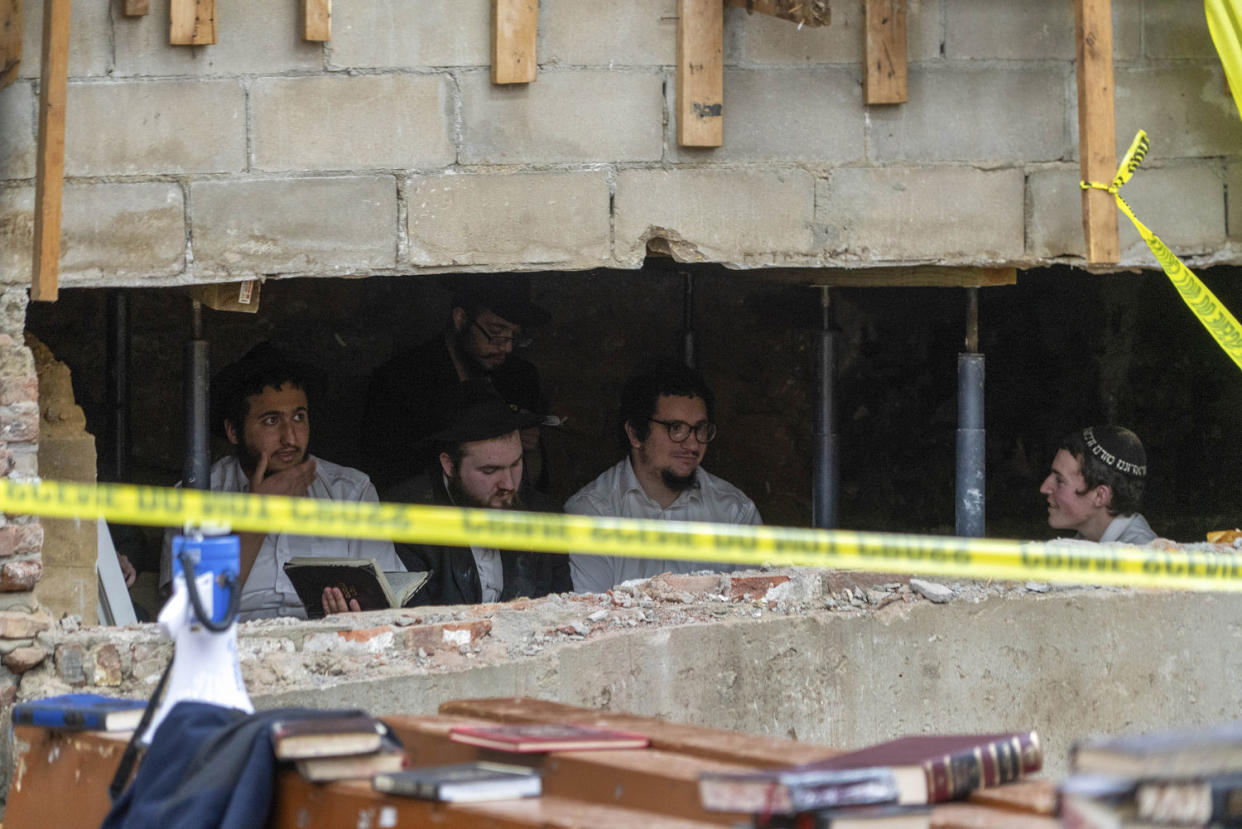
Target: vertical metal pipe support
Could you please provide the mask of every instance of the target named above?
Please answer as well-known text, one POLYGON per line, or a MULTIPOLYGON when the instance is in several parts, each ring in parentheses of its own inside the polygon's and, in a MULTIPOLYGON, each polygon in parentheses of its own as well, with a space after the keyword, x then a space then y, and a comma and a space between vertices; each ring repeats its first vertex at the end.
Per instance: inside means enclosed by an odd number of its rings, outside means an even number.
POLYGON ((817 405, 815 421, 812 519, 814 528, 832 529, 838 526, 839 478, 834 393, 834 382, 836 355, 836 334, 831 325, 830 302, 830 288, 820 285, 821 321, 817 366, 816 401, 817 405))
POLYGON ((695 341, 694 318, 694 276, 688 272, 682 272, 683 280, 683 318, 682 341, 683 362, 690 368, 697 368, 695 341))
POLYGON ((107 401, 109 413, 109 428, 112 438, 111 454, 106 467, 112 481, 125 481, 129 478, 130 440, 129 402, 130 344, 128 295, 124 290, 114 290, 109 294, 108 303, 107 401))
POLYGON ((203 490, 209 489, 210 467, 210 441, 208 425, 209 381, 208 343, 202 339, 201 303, 195 299, 193 303, 193 338, 186 344, 183 376, 184 390, 186 450, 182 481, 184 487, 203 490))
POLYGON ((984 410, 985 356, 978 352, 978 317, 977 288, 970 287, 967 320, 966 352, 958 355, 958 426, 956 438, 956 535, 966 537, 983 537, 985 533, 985 429, 984 410))

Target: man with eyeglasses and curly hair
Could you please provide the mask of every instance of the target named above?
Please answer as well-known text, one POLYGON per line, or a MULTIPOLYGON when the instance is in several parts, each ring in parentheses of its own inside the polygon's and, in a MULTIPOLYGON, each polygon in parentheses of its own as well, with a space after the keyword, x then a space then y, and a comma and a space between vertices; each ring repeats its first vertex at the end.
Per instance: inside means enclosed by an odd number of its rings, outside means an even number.
MULTIPOLYGON (((548 322, 551 314, 531 301, 531 282, 528 274, 465 274, 441 277, 440 286, 454 293, 444 331, 408 351, 398 354, 375 371, 370 384, 361 437, 364 466, 383 495, 395 485, 420 472, 434 459, 421 445, 426 438, 449 425, 441 420, 441 400, 463 381, 484 380, 518 412, 547 413, 536 368, 513 352, 527 343, 526 330, 548 322)), ((538 425, 522 430, 527 483, 538 483, 544 468, 538 425)))
MULTIPOLYGON (((715 438, 714 395, 699 372, 677 363, 660 363, 639 372, 626 383, 621 398, 620 436, 626 457, 573 495, 565 504, 566 513, 594 516, 747 524, 762 523, 754 502, 734 486, 701 468, 708 444, 715 438)), ((703 570, 733 570, 737 567, 710 562, 664 559, 646 559, 576 553, 570 555, 570 566, 575 592, 603 592, 624 581, 651 577, 666 572, 685 573, 703 570)))

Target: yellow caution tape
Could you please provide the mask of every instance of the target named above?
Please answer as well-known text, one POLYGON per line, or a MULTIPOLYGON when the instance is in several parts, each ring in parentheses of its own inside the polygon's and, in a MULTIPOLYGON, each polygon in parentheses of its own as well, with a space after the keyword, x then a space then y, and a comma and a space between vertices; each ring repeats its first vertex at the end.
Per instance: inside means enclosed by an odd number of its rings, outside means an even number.
POLYGON ((1242 369, 1242 327, 1231 313, 1183 262, 1153 233, 1138 219, 1120 194, 1120 188, 1129 180, 1144 158, 1149 146, 1146 133, 1140 129, 1125 155, 1111 184, 1106 185, 1098 182, 1081 182, 1082 189, 1101 189, 1113 194, 1118 207, 1131 221, 1156 258, 1185 303, 1235 364, 1242 369))
POLYGON ((1209 31, 1223 66, 1228 84, 1238 110, 1242 114, 1242 5, 1236 0, 1205 0, 1205 10, 1209 31))
POLYGON ((1145 547, 1065 541, 1040 542, 849 531, 627 519, 383 503, 364 503, 222 493, 122 484, 27 483, 0 478, 0 509, 9 514, 32 514, 52 518, 106 519, 118 523, 169 526, 228 522, 234 530, 380 539, 442 545, 471 545, 548 552, 583 552, 644 558, 681 559, 760 566, 764 564, 926 575, 937 577, 1121 585, 1205 591, 1242 591, 1242 565, 1230 551, 1174 551, 1145 547))

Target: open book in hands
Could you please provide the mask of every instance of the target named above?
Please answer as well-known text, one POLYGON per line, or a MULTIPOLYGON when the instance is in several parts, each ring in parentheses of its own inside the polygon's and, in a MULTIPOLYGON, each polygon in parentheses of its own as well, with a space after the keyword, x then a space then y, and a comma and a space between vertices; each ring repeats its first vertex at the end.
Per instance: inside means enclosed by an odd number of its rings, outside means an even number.
POLYGON ((429 576, 429 572, 383 572, 374 559, 303 557, 293 557, 284 565, 284 569, 306 609, 309 619, 322 618, 325 614, 321 596, 326 587, 339 588, 346 601, 357 600, 361 611, 403 607, 410 603, 429 576))

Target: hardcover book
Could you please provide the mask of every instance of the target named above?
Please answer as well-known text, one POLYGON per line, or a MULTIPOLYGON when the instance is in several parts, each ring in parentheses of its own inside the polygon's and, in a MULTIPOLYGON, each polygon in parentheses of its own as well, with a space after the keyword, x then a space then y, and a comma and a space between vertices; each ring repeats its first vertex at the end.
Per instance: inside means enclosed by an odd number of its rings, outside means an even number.
POLYGON ((1143 734, 1108 737, 1085 741, 1074 745, 1071 754, 1074 770, 1138 778, 1175 779, 1200 777, 1224 773, 1242 772, 1242 720, 1203 729, 1184 729, 1143 734))
POLYGON ((1146 781, 1139 784, 1136 795, 1137 814, 1140 819, 1166 824, 1180 823, 1202 825, 1211 824, 1231 827, 1242 826, 1242 774, 1228 774, 1194 780, 1178 781, 1146 781))
POLYGON ((294 557, 284 564, 284 571, 289 578, 312 620, 326 615, 322 603, 322 592, 327 587, 339 587, 347 601, 356 598, 362 611, 403 607, 411 601, 430 576, 428 572, 383 572, 374 559, 294 557))
POLYGON ((146 707, 146 701, 106 697, 98 694, 78 693, 61 695, 38 700, 21 702, 15 705, 12 715, 13 723, 17 725, 30 725, 69 730, 87 730, 120 731, 131 730, 137 726, 146 707))
POLYGON ((570 724, 522 724, 479 727, 456 726, 450 730, 450 740, 507 752, 524 753, 588 750, 641 748, 649 745, 649 739, 642 734, 570 724))
POLYGON ((976 789, 1011 782, 1042 767, 1042 747, 1035 731, 1021 733, 911 736, 841 755, 803 767, 807 769, 852 769, 885 766, 891 769, 897 781, 899 792, 898 802, 902 804, 936 803, 962 797, 976 789))
POLYGON ((754 829, 928 829, 931 825, 931 812, 927 806, 914 806, 888 805, 803 812, 796 815, 771 818, 757 818, 753 825, 754 829))
POLYGON ((527 767, 485 762, 469 763, 411 769, 389 774, 377 774, 371 784, 378 791, 418 798, 449 802, 466 802, 534 797, 541 794, 541 779, 537 771, 527 767))
POLYGON ((297 770, 305 778, 314 782, 321 782, 337 780, 371 778, 380 773, 398 772, 405 767, 407 760, 405 751, 397 744, 386 744, 378 751, 372 753, 337 756, 310 757, 296 761, 297 770))
POLYGON ((891 769, 881 767, 843 770, 808 769, 782 769, 745 773, 724 773, 708 772, 700 775, 700 798, 704 808, 713 811, 788 814, 835 807, 896 803, 899 793, 896 778, 891 769))
POLYGON ((381 721, 365 716, 346 716, 284 720, 276 720, 271 725, 271 735, 274 754, 277 758, 289 760, 319 757, 329 757, 373 753, 380 750, 388 733, 387 727, 381 721))

